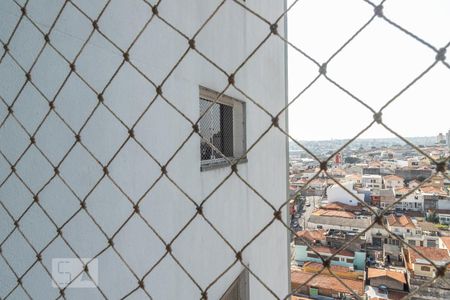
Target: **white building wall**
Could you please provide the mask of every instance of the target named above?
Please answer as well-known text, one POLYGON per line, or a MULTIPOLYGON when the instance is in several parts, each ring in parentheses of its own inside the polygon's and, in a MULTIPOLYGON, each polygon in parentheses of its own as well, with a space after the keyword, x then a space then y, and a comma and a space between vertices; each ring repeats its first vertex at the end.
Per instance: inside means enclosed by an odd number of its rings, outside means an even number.
POLYGON ((362 178, 362 183, 363 187, 373 189, 381 189, 382 187, 382 177, 379 175, 363 175, 362 178))
MULTIPOLYGON (((227 1, 196 39, 196 47, 227 72, 232 73, 269 33, 269 26, 231 1, 227 1)), ((238 251, 260 231, 273 217, 273 211, 236 176, 232 175, 205 204, 203 210, 208 219, 238 251)), ((203 290, 235 261, 235 255, 203 218, 197 216, 171 246, 174 254, 203 290)), ((280 40, 272 37, 236 75, 236 85, 274 115, 285 106, 285 47, 280 40)), ((279 130, 273 128, 248 154, 248 162, 238 165, 239 174, 277 208, 286 201, 286 138, 279 130)), ((190 51, 163 86, 163 95, 194 122, 199 116, 199 85, 221 92, 228 85, 227 77, 194 51, 190 51)), ((288 238, 285 228, 276 221, 243 251, 243 260, 262 281, 282 298, 288 293, 288 238)), ((192 132, 191 124, 159 97, 134 129, 137 140, 163 165, 192 132)), ((130 60, 152 80, 159 84, 188 47, 188 42, 156 17, 130 51, 130 60)), ((168 243, 196 213, 195 206, 164 176, 144 198, 140 205, 141 214, 155 229, 168 243)), ((200 172, 200 138, 194 134, 167 166, 168 174, 196 203, 200 203, 230 172, 229 167, 200 172)), ((155 95, 155 88, 146 82, 138 72, 125 63, 104 94, 105 103, 130 127, 155 95)), ((160 169, 133 140, 127 142, 108 167, 110 175, 135 203, 160 175, 160 169)), ((135 214, 114 238, 115 247, 140 278, 165 254, 165 246, 135 214)), ((99 22, 100 29, 121 47, 126 48, 151 15, 151 10, 140 1, 124 2, 116 0, 111 2, 99 22)), ((101 91, 122 61, 122 54, 98 33, 95 33, 76 63, 77 72, 97 90, 101 91)), ((127 130, 101 104, 81 133, 81 141, 105 165, 127 137, 127 130)), ((132 205, 111 181, 105 178, 86 199, 87 208, 109 236, 133 213, 132 205)), ((143 281, 153 299, 200 299, 200 291, 168 254, 143 281)), ((56 110, 77 131, 97 103, 96 95, 73 73, 55 101, 56 110)), ((102 175, 102 169, 83 147, 77 143, 60 167, 60 174, 81 198, 86 197, 102 175)), ((217 6, 218 1, 162 1, 158 9, 161 15, 191 37, 217 6)), ((137 280, 110 247, 99 256, 99 286, 112 298, 119 298, 137 287, 137 280)), ((72 59, 93 25, 69 4, 50 37, 58 49, 72 59)), ((83 211, 62 228, 63 234, 81 257, 92 257, 107 246, 107 239, 83 211)), ((74 142, 74 136, 54 113, 51 113, 36 136, 36 142, 56 165, 74 142)), ((78 201, 57 177, 39 193, 41 204, 61 226, 79 207, 78 201)), ((69 67, 51 48, 47 47, 31 74, 37 86, 49 97, 55 96, 57 84, 69 73, 69 67)), ((53 167, 32 146, 16 169, 35 194, 53 175, 53 167)), ((20 222, 22 231, 39 250, 56 235, 56 229, 35 204, 20 222)), ((44 39, 27 21, 18 28, 9 48, 25 66, 29 67, 44 39)), ((47 110, 48 104, 28 83, 14 107, 18 117, 31 130, 47 110)), ((225 94, 246 102, 246 143, 249 148, 271 123, 271 119, 234 88, 229 88, 225 94)), ((28 137, 16 121, 10 117, 0 131, 0 149, 12 162, 28 146, 28 137)), ((32 202, 32 195, 13 174, 0 189, 0 201, 17 216, 32 202)), ((20 275, 34 260, 34 253, 16 230, 2 247, 3 253, 20 275)), ((0 93, 7 103, 12 103, 26 76, 7 55, 0 66, 0 93)), ((38 263, 23 279, 24 285, 40 299, 56 298, 58 290, 51 287, 50 278, 38 263)), ((27 8, 28 13, 44 30, 48 30, 61 3, 48 0, 27 8)), ((11 1, 0 1, 1 37, 4 42, 21 14, 11 1)), ((284 10, 284 1, 247 1, 247 5, 273 21, 284 10)), ((243 268, 238 262, 216 283, 208 290, 208 299, 218 299, 243 268)), ((51 270, 52 257, 75 257, 60 237, 43 252, 43 264, 51 270)), ((16 280, 2 260, 0 266, 0 298, 16 284, 16 280)), ((268 299, 273 296, 250 274, 250 299, 268 299)), ((69 289, 67 297, 81 299, 102 298, 96 289, 69 289)), ((1 218, 0 241, 15 227, 5 211, 0 207, 1 218)), ((75 1, 89 15, 95 17, 101 9, 97 2, 75 1)), ((143 297, 142 290, 134 294, 136 299, 143 297)), ((277 30, 282 34, 284 30, 282 21, 277 30)), ((11 298, 21 298, 20 289, 11 298)), ((284 114, 278 124, 285 126, 284 114)))
POLYGON ((356 206, 359 202, 355 198, 355 196, 362 201, 364 201, 364 194, 360 194, 353 190, 353 182, 346 182, 348 183, 343 183, 343 186, 349 191, 353 193, 351 194, 349 193, 344 189, 340 186, 336 184, 328 188, 327 191, 328 202, 338 202, 343 203, 349 205, 356 206))
POLYGON ((399 203, 396 204, 396 208, 397 207, 404 210, 419 211, 423 211, 424 209, 424 198, 423 194, 419 193, 415 193, 409 195, 399 203))
POLYGON ((385 180, 385 188, 391 188, 398 189, 404 187, 404 183, 402 181, 394 180, 385 180))
POLYGON ((445 210, 449 210, 450 208, 450 199, 439 199, 437 202, 437 208, 440 209, 445 210))

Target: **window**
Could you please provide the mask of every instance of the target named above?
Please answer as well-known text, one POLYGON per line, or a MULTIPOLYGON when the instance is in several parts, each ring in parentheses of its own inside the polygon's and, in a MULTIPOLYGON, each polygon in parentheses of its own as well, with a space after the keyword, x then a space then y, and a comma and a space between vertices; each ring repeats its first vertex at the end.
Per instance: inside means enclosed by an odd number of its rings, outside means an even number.
MULTIPOLYGON (((200 87, 200 116, 204 116, 200 120, 198 125, 200 134, 202 138, 200 146, 201 168, 203 170, 216 166, 227 165, 226 158, 232 160, 241 158, 245 151, 245 104, 233 98, 223 95, 219 98, 220 94, 211 90, 200 87)), ((245 157, 240 161, 245 161, 245 157)))
POLYGON ((426 241, 427 243, 427 247, 435 248, 437 247, 436 242, 436 240, 428 240, 426 241))
POLYGON ((245 269, 231 285, 220 299, 221 300, 247 300, 250 298, 249 295, 249 272, 245 269))
POLYGON ((421 271, 427 271, 427 272, 431 270, 430 267, 426 266, 421 266, 421 271))
POLYGON ((314 253, 307 253, 307 257, 312 258, 319 258, 319 256, 314 253))
POLYGON ((354 261, 354 259, 347 258, 346 262, 347 260, 347 263, 353 263, 354 261))
POLYGON ((408 244, 413 246, 417 245, 416 244, 415 240, 408 240, 408 244))

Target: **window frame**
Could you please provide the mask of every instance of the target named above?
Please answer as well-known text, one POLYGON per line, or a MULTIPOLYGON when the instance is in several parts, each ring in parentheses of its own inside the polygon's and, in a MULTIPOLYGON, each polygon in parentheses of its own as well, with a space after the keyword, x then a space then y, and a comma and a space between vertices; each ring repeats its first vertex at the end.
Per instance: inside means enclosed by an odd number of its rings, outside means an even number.
POLYGON ((431 271, 431 267, 429 266, 421 266, 421 269, 419 270, 426 272, 430 272, 431 271))
MULTIPOLYGON (((225 105, 232 108, 232 121, 233 131, 232 135, 233 143, 233 155, 227 158, 233 162, 239 158, 247 151, 246 138, 246 106, 244 101, 222 94, 205 87, 201 86, 199 88, 199 107, 201 100, 214 102, 220 105, 225 105)), ((207 160, 202 160, 200 156, 200 170, 205 171, 229 166, 229 162, 223 157, 207 160)), ((247 157, 246 155, 239 160, 239 164, 247 162, 247 157)), ((200 134, 202 130, 199 128, 200 134)))
POLYGON ((315 259, 320 258, 317 254, 313 253, 309 253, 309 251, 306 256, 309 258, 317 258, 315 259))

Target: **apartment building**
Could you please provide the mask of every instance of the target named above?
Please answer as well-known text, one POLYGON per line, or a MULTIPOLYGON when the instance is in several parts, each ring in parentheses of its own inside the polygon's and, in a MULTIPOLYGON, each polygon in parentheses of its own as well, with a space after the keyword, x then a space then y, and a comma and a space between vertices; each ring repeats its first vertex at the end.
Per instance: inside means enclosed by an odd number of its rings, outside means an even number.
MULTIPOLYGON (((274 116, 286 105, 286 46, 276 38, 268 39, 261 50, 237 72, 233 73, 270 32, 269 26, 232 1, 227 1, 194 39, 189 41, 218 6, 214 1, 162 1, 156 10, 145 3, 155 1, 108 1, 108 6, 102 11, 104 1, 30 1, 25 18, 14 1, 0 1, 2 29, 13 28, 19 18, 23 18, 10 44, 10 51, 27 69, 24 73, 8 55, 1 65, 1 74, 23 83, 32 61, 44 46, 35 68, 28 75, 51 101, 52 110, 33 141, 51 160, 53 167, 34 145, 29 144, 30 138, 13 117, 7 119, 0 133, 0 148, 13 163, 26 147, 31 146, 16 168, 35 193, 40 192, 39 201, 58 223, 54 225, 35 203, 18 223, 49 267, 52 258, 97 257, 101 288, 109 298, 144 297, 144 287, 154 299, 220 299, 236 295, 235 289, 250 290, 247 299, 269 299, 271 294, 252 276, 240 282, 245 265, 250 266, 277 295, 288 295, 288 237, 285 230, 268 230, 242 252, 242 263, 235 264, 204 294, 204 289, 235 261, 236 255, 208 222, 214 225, 234 248, 240 250, 274 215, 270 207, 235 175, 225 180, 232 170, 226 159, 239 163, 232 168, 276 208, 289 199, 286 191, 287 141, 283 133, 274 127, 246 156, 246 151, 272 123, 272 119, 246 97, 251 97, 274 116), (52 33, 44 38, 40 30, 47 34, 62 5, 66 6, 52 33), (59 236, 48 248, 42 249, 59 232, 72 245, 76 256, 59 236), (187 39, 159 18, 165 18, 187 35, 187 39), (71 63, 82 46, 83 50, 74 64, 69 64, 60 54, 66 55, 71 63), (233 87, 225 88, 234 82, 245 95, 233 87), (27 18, 37 21, 39 31, 27 18), (221 70, 236 75, 228 78, 221 70), (58 51, 47 44, 49 39, 58 51), (74 6, 76 2, 85 15, 74 6), (77 198, 86 200, 81 205, 77 198)), ((33 298, 56 299, 60 290, 51 287, 51 279, 39 263, 33 265, 37 255, 16 230, 2 247, 2 253, 21 276, 28 267, 33 269, 21 279, 33 298)), ((21 106, 24 123, 35 126, 48 111, 49 104, 31 83, 27 83, 14 108, 21 106)), ((33 201, 33 196, 14 173, 0 189, 0 201, 19 216, 33 201)), ((285 8, 285 1, 266 1, 257 4, 258 13, 267 16, 281 15, 285 8)), ((2 267, 0 274, 0 298, 18 283, 10 268, 2 267)), ((97 289, 70 289, 70 299, 94 299, 103 297, 97 289)), ((10 105, 19 91, 16 84, 2 84, 2 96, 10 105)), ((15 226, 6 214, 0 230, 3 237, 15 226)), ((10 298, 28 298, 20 288, 10 298)), ((277 125, 285 127, 285 115, 280 115, 277 125)), ((283 36, 284 26, 281 20, 277 30, 283 36)), ((286 221, 287 215, 284 209, 280 218, 286 221)))
POLYGON ((367 175, 367 174, 362 176, 362 186, 369 189, 380 189, 383 187, 383 183, 382 176, 380 175, 367 175))
MULTIPOLYGON (((403 249, 405 257, 405 264, 407 269, 409 285, 411 290, 414 290, 435 276, 436 272, 435 268, 428 260, 430 260, 438 267, 447 263, 450 258, 448 251, 445 249, 441 249, 425 247, 419 247, 415 247, 421 255, 418 254, 414 251, 407 249, 403 249), (425 256, 428 259, 424 259, 425 256)), ((450 298, 450 286, 448 283, 448 275, 446 275, 444 280, 438 280, 427 287, 422 289, 415 295, 413 299, 435 299, 442 300, 450 298)))
POLYGON ((346 249, 339 251, 339 249, 326 246, 314 246, 310 247, 301 245, 297 245, 295 258, 297 264, 303 266, 306 262, 310 262, 321 263, 322 261, 320 257, 326 259, 332 255, 335 254, 331 260, 331 265, 341 266, 349 268, 356 270, 364 270, 365 266, 366 253, 362 251, 351 251, 346 249))
POLYGON ((404 178, 394 175, 387 175, 383 177, 384 186, 385 188, 394 189, 400 188, 404 186, 404 178))

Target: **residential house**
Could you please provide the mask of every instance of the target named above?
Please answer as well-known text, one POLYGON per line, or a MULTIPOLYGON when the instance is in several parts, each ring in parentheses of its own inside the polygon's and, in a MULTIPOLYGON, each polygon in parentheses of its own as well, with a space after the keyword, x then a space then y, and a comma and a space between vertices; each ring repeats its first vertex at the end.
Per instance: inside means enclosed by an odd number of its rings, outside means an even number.
POLYGON ((405 256, 408 269, 412 277, 420 277, 431 278, 435 276, 436 269, 428 260, 432 261, 435 265, 440 266, 444 265, 449 262, 450 256, 447 249, 434 248, 417 246, 415 248, 417 252, 410 249, 404 249, 405 256), (419 252, 420 254, 416 253, 419 252))
POLYGON ((409 245, 418 246, 423 246, 430 247, 434 248, 439 247, 439 239, 440 231, 436 228, 435 224, 430 222, 424 221, 417 221, 416 226, 418 229, 416 234, 411 233, 405 237, 406 240, 409 245))
POLYGON ((401 255, 401 244, 398 237, 404 238, 412 234, 417 234, 417 230, 415 225, 410 217, 403 215, 398 217, 393 214, 386 216, 386 226, 388 230, 392 233, 397 236, 397 237, 391 235, 390 233, 388 237, 384 237, 383 256, 388 263, 396 265, 402 263, 403 259, 401 255))
POLYGON ((383 177, 384 187, 386 188, 395 189, 400 188, 404 186, 404 178, 394 175, 387 175, 383 177))
POLYGON ((344 188, 337 184, 330 185, 327 189, 327 198, 329 203, 338 202, 346 204, 351 206, 355 206, 364 201, 364 194, 358 193, 355 189, 354 191, 354 186, 353 182, 347 182, 343 184, 344 188), (360 201, 356 200, 359 199, 360 201))
MULTIPOLYGON (((403 199, 395 205, 396 208, 405 211, 417 211, 424 212, 424 196, 421 191, 416 191, 410 194, 409 194, 403 199)), ((397 200, 404 196, 405 195, 400 195, 397 199, 397 200)))
POLYGON ((341 247, 345 247, 345 249, 352 251, 361 251, 366 249, 366 240, 361 238, 355 239, 357 233, 353 232, 344 231, 340 230, 330 229, 324 233, 325 239, 325 244, 329 247, 340 249, 341 247))
POLYGON ((390 291, 394 290, 395 291, 403 291, 407 290, 407 282, 405 273, 403 271, 391 269, 386 269, 368 268, 367 273, 367 284, 374 287, 378 287, 382 285, 386 286, 390 291))
POLYGON ((317 229, 319 230, 304 230, 296 232, 295 244, 298 245, 315 245, 319 244, 326 245, 326 243, 325 230, 321 229, 317 229))
POLYGON ((346 176, 347 174, 345 170, 339 167, 334 167, 336 168, 331 168, 328 170, 328 174, 333 177, 336 178, 342 178, 346 176))
POLYGON ((449 253, 450 255, 450 236, 441 236, 439 239, 439 248, 444 249, 446 249, 449 253))
POLYGON ((321 258, 326 259, 330 257, 335 254, 331 260, 331 265, 343 266, 344 267, 352 268, 356 270, 364 270, 365 268, 366 253, 362 251, 352 251, 345 249, 339 251, 339 249, 325 246, 314 246, 310 247, 303 245, 296 245, 295 250, 296 252, 295 259, 298 265, 303 266, 306 262, 310 262, 323 263, 321 258))
MULTIPOLYGON (((358 212, 359 214, 353 212, 330 210, 319 209, 311 214, 307 222, 307 228, 314 229, 323 229, 327 230, 331 229, 344 231, 356 233, 364 231, 368 227, 372 224, 372 219, 373 217, 369 214, 358 212)), ((371 244, 371 236, 368 230, 361 238, 362 239, 371 244)))
POLYGON ((375 206, 383 208, 387 207, 395 202, 395 192, 393 188, 385 188, 383 189, 377 189, 372 191, 371 196, 371 203, 374 207, 375 206))
POLYGON ((382 187, 383 182, 382 177, 381 175, 370 175, 366 174, 362 176, 362 183, 363 187, 370 189, 381 189, 382 187))
POLYGON ((361 178, 362 180, 362 175, 358 174, 350 174, 345 176, 346 181, 350 181, 354 183, 354 185, 359 185, 360 187, 362 183, 361 178))
MULTIPOLYGON (((428 260, 432 261, 437 267, 442 266, 449 262, 450 256, 448 250, 444 249, 425 247, 416 246, 417 252, 406 248, 403 249, 408 276, 410 290, 414 290, 423 285, 436 275, 436 269, 428 260), (421 255, 417 254, 418 251, 421 255)), ((432 299, 445 300, 450 299, 450 285, 448 282, 450 278, 448 270, 445 276, 445 280, 438 280, 424 288, 421 288, 414 297, 414 299, 432 299)))
POLYGON ((450 225, 450 210, 437 209, 435 212, 436 212, 436 216, 438 217, 440 225, 441 224, 443 224, 450 225))
POLYGON ((412 179, 409 183, 408 181, 408 188, 413 189, 420 185, 421 182, 415 179, 413 181, 412 179))
POLYGON ((291 283, 292 289, 297 296, 303 295, 309 298, 327 297, 331 297, 335 299, 340 299, 348 297, 353 297, 354 293, 360 297, 364 296, 364 279, 357 279, 359 280, 343 278, 339 281, 336 277, 325 274, 310 273, 300 269, 291 269, 291 283))

